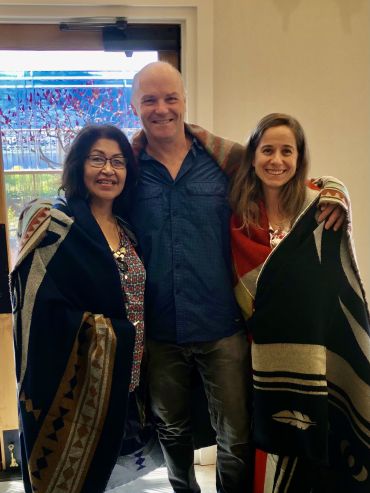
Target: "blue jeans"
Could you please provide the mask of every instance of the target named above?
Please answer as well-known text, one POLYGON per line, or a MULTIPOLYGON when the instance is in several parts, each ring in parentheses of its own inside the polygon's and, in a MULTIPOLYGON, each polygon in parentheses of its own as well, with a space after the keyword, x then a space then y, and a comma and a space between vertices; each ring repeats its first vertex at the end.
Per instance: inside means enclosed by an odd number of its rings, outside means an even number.
POLYGON ((190 408, 192 373, 195 367, 201 376, 208 402, 208 408, 212 426, 216 432, 218 491, 225 493, 247 493, 252 473, 249 466, 250 448, 249 444, 250 422, 247 404, 247 392, 249 373, 248 354, 248 344, 245 332, 241 331, 234 335, 215 341, 181 345, 148 340, 148 375, 150 396, 153 410, 158 422, 158 435, 166 461, 170 483, 176 493, 199 493, 200 489, 195 478, 193 458, 194 451, 190 418, 190 408))

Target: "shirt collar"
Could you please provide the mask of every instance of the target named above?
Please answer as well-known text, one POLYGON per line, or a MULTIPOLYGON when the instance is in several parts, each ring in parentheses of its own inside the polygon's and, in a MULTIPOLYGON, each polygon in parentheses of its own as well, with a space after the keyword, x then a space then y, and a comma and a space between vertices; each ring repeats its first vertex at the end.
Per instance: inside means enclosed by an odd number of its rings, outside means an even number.
MULTIPOLYGON (((192 152, 193 156, 196 156, 198 152, 202 150, 202 146, 201 145, 194 136, 190 136, 191 138, 191 143, 190 152, 192 152)), ((153 160, 154 158, 147 153, 146 148, 143 148, 140 154, 140 160, 145 161, 153 160)))

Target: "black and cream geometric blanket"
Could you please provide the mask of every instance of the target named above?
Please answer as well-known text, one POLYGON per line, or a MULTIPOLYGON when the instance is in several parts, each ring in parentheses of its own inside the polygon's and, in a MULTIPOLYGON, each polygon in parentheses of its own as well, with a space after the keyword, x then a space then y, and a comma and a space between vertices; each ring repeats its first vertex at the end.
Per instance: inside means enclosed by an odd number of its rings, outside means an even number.
MULTIPOLYGON (((254 395, 254 438, 258 447, 277 456, 294 458, 318 465, 329 465, 341 479, 341 491, 351 493, 370 493, 370 347, 369 314, 348 231, 335 232, 316 222, 317 205, 315 201, 296 224, 290 233, 274 250, 265 263, 259 275, 254 305, 255 311, 248 324, 253 334, 252 352, 254 395)), ((276 489, 268 491, 306 491, 302 483, 299 489, 276 489)), ((288 480, 294 479, 294 466, 288 480)))
POLYGON ((109 248, 86 203, 76 200, 68 203, 68 211, 50 208, 50 204, 33 203, 21 217, 22 237, 18 259, 11 276, 11 288, 13 301, 15 348, 19 401, 23 474, 26 493, 100 493, 104 490, 121 449, 125 428, 135 331, 126 315, 118 272, 109 248))

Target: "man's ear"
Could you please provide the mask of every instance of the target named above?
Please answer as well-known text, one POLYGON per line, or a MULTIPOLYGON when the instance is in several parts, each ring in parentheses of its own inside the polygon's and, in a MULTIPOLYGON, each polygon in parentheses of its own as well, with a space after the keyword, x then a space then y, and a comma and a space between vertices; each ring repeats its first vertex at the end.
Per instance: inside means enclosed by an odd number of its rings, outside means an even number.
POLYGON ((130 104, 130 105, 135 116, 139 116, 135 107, 132 101, 130 104))

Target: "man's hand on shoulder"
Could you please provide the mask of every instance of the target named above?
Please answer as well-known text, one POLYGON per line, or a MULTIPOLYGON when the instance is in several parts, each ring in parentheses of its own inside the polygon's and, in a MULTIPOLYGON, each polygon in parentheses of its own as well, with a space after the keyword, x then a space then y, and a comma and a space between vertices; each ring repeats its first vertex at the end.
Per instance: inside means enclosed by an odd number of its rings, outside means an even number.
POLYGON ((318 217, 318 223, 325 222, 324 228, 327 230, 331 228, 335 231, 338 231, 342 226, 346 218, 346 212, 342 206, 330 203, 321 203, 319 209, 320 209, 320 213, 318 217))

